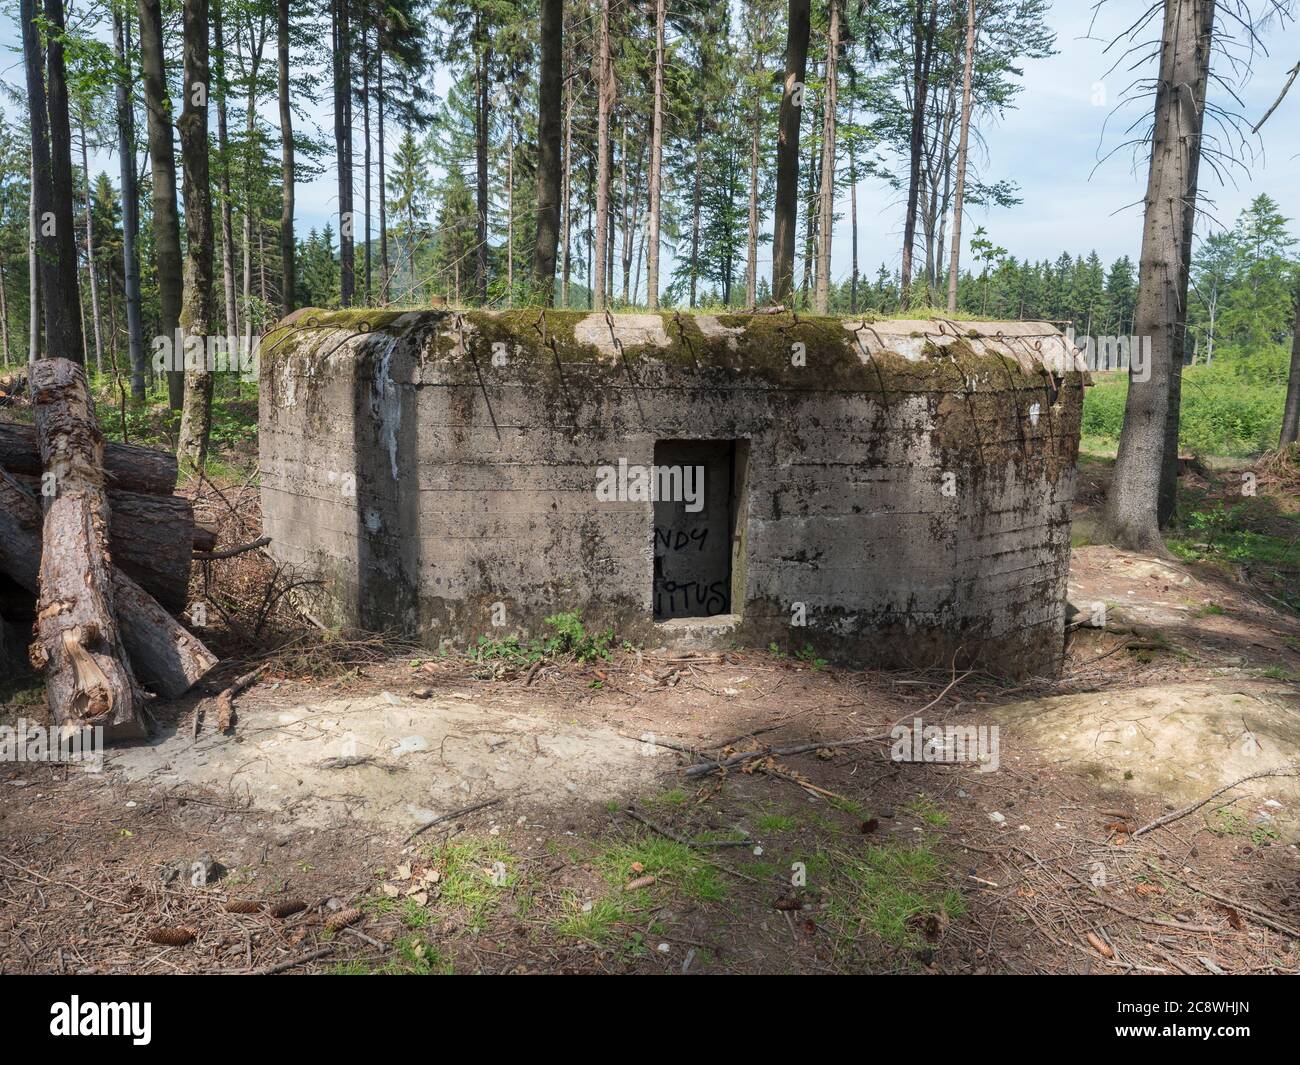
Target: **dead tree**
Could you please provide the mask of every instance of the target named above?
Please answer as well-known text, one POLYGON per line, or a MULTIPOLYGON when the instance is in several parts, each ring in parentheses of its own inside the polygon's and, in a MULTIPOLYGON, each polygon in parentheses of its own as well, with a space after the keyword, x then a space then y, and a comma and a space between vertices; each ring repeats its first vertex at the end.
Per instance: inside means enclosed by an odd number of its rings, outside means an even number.
POLYGON ((52 357, 31 364, 31 388, 43 465, 43 495, 47 502, 43 527, 35 642, 30 650, 33 666, 45 673, 48 704, 56 724, 103 726, 107 738, 139 738, 146 732, 139 706, 141 695, 120 637, 114 606, 114 583, 108 544, 110 510, 103 475, 103 443, 83 374, 73 361, 52 357))
MULTIPOLYGON (((187 631, 154 598, 116 567, 113 572, 113 597, 122 640, 138 677, 147 687, 167 699, 183 694, 218 662, 201 641, 187 631)), ((33 596, 39 593, 42 517, 36 496, 13 475, 0 468, 0 570, 33 596)))
MULTIPOLYGON (((105 447, 105 475, 110 489, 131 491, 155 495, 171 495, 177 480, 177 462, 174 455, 139 445, 107 443, 105 447)), ((42 468, 35 427, 29 425, 0 423, 0 466, 14 474, 40 476, 42 468)))

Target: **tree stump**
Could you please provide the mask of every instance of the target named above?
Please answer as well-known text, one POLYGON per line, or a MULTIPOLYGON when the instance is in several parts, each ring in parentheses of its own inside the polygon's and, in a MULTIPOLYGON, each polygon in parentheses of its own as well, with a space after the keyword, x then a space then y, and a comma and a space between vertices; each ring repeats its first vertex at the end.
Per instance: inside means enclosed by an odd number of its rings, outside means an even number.
POLYGON ((30 648, 31 664, 45 675, 48 703, 56 725, 103 726, 106 738, 138 738, 147 734, 139 704, 142 698, 119 633, 114 607, 114 574, 108 547, 110 512, 103 470, 104 445, 81 368, 65 358, 48 358, 31 364, 31 391, 43 468, 43 495, 46 502, 42 537, 35 641, 30 648))

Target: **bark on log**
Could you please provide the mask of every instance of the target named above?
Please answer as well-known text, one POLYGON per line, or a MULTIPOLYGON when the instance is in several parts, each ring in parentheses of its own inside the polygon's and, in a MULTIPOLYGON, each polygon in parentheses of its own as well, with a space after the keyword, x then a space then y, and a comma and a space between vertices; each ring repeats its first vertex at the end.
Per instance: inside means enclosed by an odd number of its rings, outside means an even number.
MULTIPOLYGON (((184 496, 159 496, 133 492, 110 491, 108 495, 110 510, 110 549, 113 562, 171 613, 180 613, 186 607, 193 550, 205 550, 212 534, 195 526, 191 501, 184 496)), ((35 496, 40 490, 40 478, 16 476, 35 496)), ((39 517, 34 532, 41 533, 39 517)))
MULTIPOLYGON (((177 479, 177 462, 173 454, 137 445, 106 443, 104 447, 104 473, 109 489, 133 491, 153 495, 172 495, 177 479)), ((0 423, 0 466, 14 474, 40 477, 43 471, 35 427, 30 425, 0 423)))
POLYGON ((65 358, 48 358, 31 364, 31 389, 44 472, 55 488, 46 498, 37 605, 37 638, 30 650, 32 665, 45 674, 47 700, 56 725, 102 726, 106 738, 138 738, 147 734, 140 706, 142 696, 120 637, 114 607, 112 565, 108 547, 110 514, 103 472, 103 444, 81 368, 65 358))
MULTIPOLYGON (((146 592, 119 569, 115 568, 113 588, 121 636, 136 672, 145 685, 165 698, 176 698, 188 690, 218 662, 215 656, 146 592)), ((28 591, 37 594, 40 552, 40 508, 31 493, 15 478, 0 469, 0 570, 28 591)))

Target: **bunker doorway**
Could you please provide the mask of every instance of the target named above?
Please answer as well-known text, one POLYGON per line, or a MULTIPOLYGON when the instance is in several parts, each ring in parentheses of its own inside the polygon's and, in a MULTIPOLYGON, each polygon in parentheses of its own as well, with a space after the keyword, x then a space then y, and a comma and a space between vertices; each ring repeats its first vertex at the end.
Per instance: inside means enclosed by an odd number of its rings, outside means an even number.
POLYGON ((743 574, 743 536, 739 535, 749 442, 726 440, 662 440, 655 443, 654 460, 653 546, 654 552, 653 589, 654 620, 739 614, 743 590, 737 591, 737 574, 743 574))

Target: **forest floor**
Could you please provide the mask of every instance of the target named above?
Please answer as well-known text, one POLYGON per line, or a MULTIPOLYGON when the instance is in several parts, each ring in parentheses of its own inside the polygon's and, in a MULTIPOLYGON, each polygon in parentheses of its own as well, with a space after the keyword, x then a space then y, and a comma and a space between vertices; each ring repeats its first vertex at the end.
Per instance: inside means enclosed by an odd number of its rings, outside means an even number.
MULTIPOLYGON (((1300 972, 1300 783, 1286 772, 1300 752, 1300 521, 1293 467, 1254 467, 1256 495, 1242 495, 1240 469, 1188 470, 1172 561, 1145 558, 1086 543, 1110 464, 1082 461, 1070 597, 1076 609, 1063 675, 1009 686, 975 672, 908 673, 843 670, 800 651, 688 655, 641 649, 590 662, 440 655, 371 643, 283 647, 240 703, 233 735, 214 733, 205 692, 157 709, 161 733, 152 745, 110 751, 104 772, 24 764, 0 769, 0 964, 5 972, 711 972, 1178 973, 1300 972), (928 725, 999 729, 990 759, 952 763, 894 760, 890 729, 920 717, 928 725), (159 945, 149 934, 182 927, 194 937, 180 946, 159 945), (764 754, 709 773, 705 763, 749 750, 764 754), (1242 776, 1272 773, 1238 785, 1187 811, 1242 776)), ((273 614, 289 574, 222 575, 232 630, 273 614)), ((255 491, 197 492, 232 517, 228 543, 256 529, 255 491)), ((39 715, 39 689, 10 685, 2 720, 39 715)), ((220 667, 223 681, 248 667, 234 660, 220 667)))

